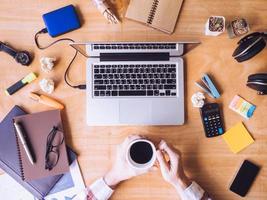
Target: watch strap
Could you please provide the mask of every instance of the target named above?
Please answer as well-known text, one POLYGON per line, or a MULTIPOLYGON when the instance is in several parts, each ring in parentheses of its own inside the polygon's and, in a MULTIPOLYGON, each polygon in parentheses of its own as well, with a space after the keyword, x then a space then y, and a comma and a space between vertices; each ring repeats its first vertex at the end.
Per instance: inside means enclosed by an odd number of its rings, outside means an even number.
POLYGON ((17 53, 17 51, 13 49, 4 43, 1 42, 0 45, 0 50, 5 52, 9 54, 10 55, 15 58, 15 57, 17 53))

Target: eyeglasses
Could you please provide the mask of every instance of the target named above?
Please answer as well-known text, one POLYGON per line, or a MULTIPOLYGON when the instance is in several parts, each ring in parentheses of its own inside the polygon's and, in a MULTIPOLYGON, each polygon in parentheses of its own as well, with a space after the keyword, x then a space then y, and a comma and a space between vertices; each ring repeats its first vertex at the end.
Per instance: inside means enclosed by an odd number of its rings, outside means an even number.
POLYGON ((53 169, 57 164, 59 160, 60 154, 59 148, 61 144, 62 144, 64 140, 64 136, 62 131, 59 130, 57 126, 53 126, 47 137, 46 147, 45 162, 45 169, 49 170, 49 171, 53 169))

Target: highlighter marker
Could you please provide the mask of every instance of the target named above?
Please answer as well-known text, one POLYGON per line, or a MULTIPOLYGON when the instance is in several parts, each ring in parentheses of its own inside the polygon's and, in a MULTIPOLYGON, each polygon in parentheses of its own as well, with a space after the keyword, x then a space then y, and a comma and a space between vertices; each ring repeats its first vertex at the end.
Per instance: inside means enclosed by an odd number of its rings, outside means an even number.
POLYGON ((8 88, 8 90, 7 88, 5 92, 7 95, 11 95, 13 94, 22 88, 26 85, 30 83, 36 79, 37 77, 38 76, 34 73, 31 73, 29 74, 21 80, 17 82, 13 85, 8 88))

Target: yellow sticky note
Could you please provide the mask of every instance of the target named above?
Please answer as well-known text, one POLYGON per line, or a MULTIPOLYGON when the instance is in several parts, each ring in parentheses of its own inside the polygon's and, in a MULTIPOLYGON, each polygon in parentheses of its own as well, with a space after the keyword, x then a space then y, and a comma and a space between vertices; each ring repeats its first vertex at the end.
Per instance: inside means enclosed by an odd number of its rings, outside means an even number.
POLYGON ((254 140, 249 133, 245 127, 242 122, 241 122, 237 124, 229 130, 222 136, 225 141, 233 153, 237 153, 245 148, 254 142, 254 140))

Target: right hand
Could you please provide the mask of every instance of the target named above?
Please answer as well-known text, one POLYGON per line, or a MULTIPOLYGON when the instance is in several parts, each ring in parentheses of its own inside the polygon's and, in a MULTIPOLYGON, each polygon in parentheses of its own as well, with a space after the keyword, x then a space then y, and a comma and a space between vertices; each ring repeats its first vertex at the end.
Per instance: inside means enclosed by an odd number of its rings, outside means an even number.
POLYGON ((159 145, 159 150, 157 150, 157 159, 159 163, 162 175, 165 181, 166 181, 178 189, 179 188, 186 189, 191 183, 191 182, 187 177, 184 172, 182 164, 181 153, 178 151, 176 151, 167 145, 167 143, 163 140, 162 140, 159 145), (167 162, 164 156, 164 153, 168 155, 170 160, 171 161, 167 162))

